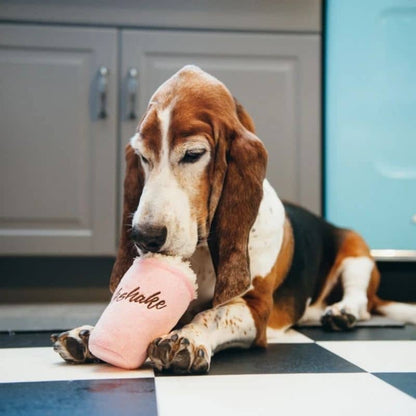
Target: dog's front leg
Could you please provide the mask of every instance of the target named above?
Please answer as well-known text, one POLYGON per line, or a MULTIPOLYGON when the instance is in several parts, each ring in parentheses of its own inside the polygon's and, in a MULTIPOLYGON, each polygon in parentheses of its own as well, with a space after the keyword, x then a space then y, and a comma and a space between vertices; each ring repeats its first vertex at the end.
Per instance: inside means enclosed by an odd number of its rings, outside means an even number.
POLYGON ((211 358, 215 352, 231 347, 240 347, 247 348, 251 346, 256 338, 257 332, 256 325, 249 307, 244 299, 239 298, 227 304, 201 312, 195 317, 191 323, 178 330, 173 331, 169 334, 153 341, 148 350, 150 358, 158 370, 167 370, 181 374, 185 373, 198 374, 209 372, 211 358))

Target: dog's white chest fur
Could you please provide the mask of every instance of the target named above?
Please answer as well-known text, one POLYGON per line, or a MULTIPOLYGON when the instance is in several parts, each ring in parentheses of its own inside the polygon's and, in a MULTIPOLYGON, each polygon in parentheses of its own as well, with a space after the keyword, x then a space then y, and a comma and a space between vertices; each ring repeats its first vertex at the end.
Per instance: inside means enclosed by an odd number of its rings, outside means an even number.
POLYGON ((282 244, 285 218, 285 211, 282 203, 270 183, 265 179, 263 183, 263 197, 256 220, 250 232, 249 245, 249 251, 251 278, 258 276, 264 277, 268 275, 275 263, 282 244))
MULTIPOLYGON (((264 180, 263 187, 264 192, 262 201, 260 205, 257 218, 251 230, 249 240, 249 253, 251 278, 253 279, 257 276, 264 277, 268 275, 275 263, 282 244, 285 213, 283 205, 272 187, 267 180, 264 180)), ((193 269, 197 276, 198 288, 198 299, 191 304, 189 312, 193 314, 205 309, 207 304, 209 304, 213 298, 215 285, 215 273, 208 246, 204 245, 197 248, 191 259, 191 264, 193 269)))

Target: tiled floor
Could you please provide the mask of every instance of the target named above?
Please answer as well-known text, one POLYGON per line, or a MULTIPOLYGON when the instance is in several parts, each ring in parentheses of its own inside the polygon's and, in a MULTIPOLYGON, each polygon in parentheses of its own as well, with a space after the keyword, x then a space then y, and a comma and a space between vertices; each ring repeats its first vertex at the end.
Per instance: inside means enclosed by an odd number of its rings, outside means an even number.
POLYGON ((0 334, 0 415, 118 415, 204 416, 237 415, 353 415, 416 415, 416 327, 408 326, 400 328, 360 328, 348 333, 337 334, 323 332, 319 327, 294 330, 283 336, 271 332, 269 339, 271 343, 267 350, 256 349, 247 351, 237 350, 221 352, 214 357, 210 374, 205 376, 168 376, 154 373, 150 366, 134 371, 125 371, 104 364, 68 365, 52 350, 49 340, 49 332, 6 334, 0 334))

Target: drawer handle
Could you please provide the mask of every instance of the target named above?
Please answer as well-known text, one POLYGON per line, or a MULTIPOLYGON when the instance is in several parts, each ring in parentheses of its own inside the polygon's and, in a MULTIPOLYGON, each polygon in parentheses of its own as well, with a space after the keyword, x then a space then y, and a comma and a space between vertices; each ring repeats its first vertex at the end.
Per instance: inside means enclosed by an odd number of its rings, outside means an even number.
POLYGON ((128 119, 133 120, 137 119, 136 107, 137 103, 137 99, 138 77, 138 70, 135 68, 130 68, 128 72, 127 79, 128 104, 128 113, 127 115, 128 119))
POLYGON ((109 71, 107 67, 101 66, 98 71, 98 83, 97 87, 98 91, 99 106, 98 117, 100 119, 105 119, 108 117, 107 110, 108 83, 109 71))

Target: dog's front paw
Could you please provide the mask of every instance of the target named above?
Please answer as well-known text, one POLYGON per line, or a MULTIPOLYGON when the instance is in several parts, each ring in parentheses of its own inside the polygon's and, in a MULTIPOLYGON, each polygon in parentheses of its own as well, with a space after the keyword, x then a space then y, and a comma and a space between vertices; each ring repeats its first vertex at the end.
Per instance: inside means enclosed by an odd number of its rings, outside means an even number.
POLYGON ((79 364, 83 363, 100 362, 100 360, 93 356, 89 350, 88 343, 90 333, 93 327, 85 324, 84 326, 76 328, 72 330, 64 332, 60 334, 51 334, 51 340, 53 343, 53 348, 66 362, 79 364))
POLYGON ((178 374, 203 374, 208 372, 210 367, 211 353, 210 349, 206 346, 200 343, 188 336, 181 336, 180 331, 175 331, 166 336, 155 340, 150 345, 148 349, 148 354, 156 369, 160 371, 169 371, 178 374))

